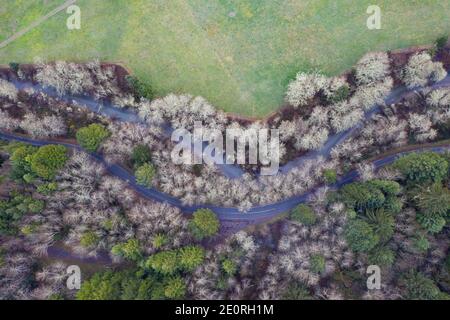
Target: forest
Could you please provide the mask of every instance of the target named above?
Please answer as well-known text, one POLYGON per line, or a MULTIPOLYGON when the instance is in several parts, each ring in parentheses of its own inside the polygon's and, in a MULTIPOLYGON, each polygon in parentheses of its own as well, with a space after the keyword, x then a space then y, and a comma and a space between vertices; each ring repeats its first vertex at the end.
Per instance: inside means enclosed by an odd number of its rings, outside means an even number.
POLYGON ((336 77, 328 77, 318 72, 299 72, 286 89, 286 106, 267 118, 256 120, 233 116, 215 108, 203 98, 185 94, 171 94, 158 98, 150 87, 118 65, 93 61, 85 63, 62 61, 27 64, 12 63, 0 71, 0 299, 150 300, 173 299, 270 299, 300 300, 321 299, 448 300, 450 292, 449 228, 450 191, 450 83, 447 71, 450 67, 450 50, 445 39, 440 39, 432 47, 368 53, 348 72, 336 77), (213 130, 260 128, 280 130, 282 143, 279 150, 282 166, 275 176, 260 175, 261 165, 231 165, 240 173, 238 177, 227 177, 227 170, 213 164, 174 164, 169 154, 174 147, 166 128, 192 130, 196 121, 213 130), (69 290, 67 267, 78 264, 84 273, 80 290, 69 290), (381 288, 374 290, 367 289, 367 268, 374 265, 381 269, 381 288))

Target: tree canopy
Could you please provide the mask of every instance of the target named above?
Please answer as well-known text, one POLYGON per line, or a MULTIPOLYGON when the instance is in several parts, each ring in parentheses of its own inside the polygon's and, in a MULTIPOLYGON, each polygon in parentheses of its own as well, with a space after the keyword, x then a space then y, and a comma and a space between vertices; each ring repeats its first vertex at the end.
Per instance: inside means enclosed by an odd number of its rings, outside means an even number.
POLYGON ((368 252, 372 249, 378 244, 379 240, 379 236, 375 234, 369 223, 358 218, 350 221, 345 228, 344 233, 347 241, 352 250, 358 252, 368 252))
POLYGON ((156 173, 156 170, 154 166, 150 163, 144 163, 144 164, 138 167, 135 173, 137 183, 139 184, 147 187, 151 187, 153 179, 156 173))
POLYGON ((145 145, 141 144, 133 148, 131 159, 135 168, 139 167, 151 161, 151 155, 149 147, 145 145))
POLYGON ((117 244, 111 249, 112 254, 123 257, 126 259, 133 261, 139 261, 142 257, 142 255, 140 245, 138 240, 133 238, 131 239, 130 239, 125 242, 117 244))
POLYGON ((95 273, 90 279, 83 281, 80 289, 76 295, 76 300, 150 300, 163 299, 167 296, 164 295, 164 280, 150 274, 143 275, 135 270, 128 270, 124 271, 110 271, 95 273))
POLYGON ((440 292, 439 288, 435 284, 432 280, 424 276, 421 272, 411 271, 402 276, 400 280, 400 284, 404 289, 407 299, 414 300, 434 300, 439 298, 440 292))
POLYGON ((413 153, 405 156, 399 159, 394 163, 393 167, 397 169, 401 172, 408 182, 413 183, 419 183, 441 182, 448 174, 449 165, 446 159, 437 153, 429 152, 423 153, 413 153))
POLYGON ((94 152, 97 151, 101 144, 110 134, 108 130, 104 126, 100 124, 91 124, 91 125, 79 129, 76 134, 76 138, 79 144, 85 149, 90 152, 94 152))
POLYGON ((148 269, 152 269, 157 272, 166 275, 174 274, 178 270, 179 266, 178 252, 175 250, 170 250, 168 251, 163 251, 155 254, 149 257, 146 261, 145 265, 148 269))
POLYGON ((198 266, 202 264, 205 256, 205 252, 204 249, 198 246, 186 246, 188 247, 181 248, 179 251, 179 263, 182 269, 186 270, 187 271, 191 271, 195 270, 198 266))
POLYGON ((19 223, 24 216, 28 214, 35 214, 39 213, 43 210, 45 206, 45 202, 41 200, 34 199, 30 196, 25 195, 17 193, 12 193, 10 199, 6 200, 0 200, 0 235, 15 235, 19 230, 19 223))
POLYGON ((68 159, 67 153, 67 149, 63 146, 59 145, 48 145, 40 147, 34 154, 28 155, 26 159, 30 164, 31 170, 35 173, 40 177, 49 180, 53 179, 58 170, 62 169, 68 159))
POLYGON ((196 269, 200 265, 202 264, 205 256, 205 252, 203 248, 196 246, 191 245, 177 249, 162 251, 152 255, 146 260, 145 264, 146 268, 151 269, 162 274, 169 275, 174 274, 179 271, 190 272, 196 269))
POLYGON ((290 217, 293 220, 306 225, 312 225, 316 223, 317 219, 316 215, 313 209, 307 205, 303 204, 301 204, 292 210, 290 217))
POLYGON ((215 213, 208 209, 199 209, 194 213, 189 225, 192 233, 196 238, 201 239, 212 236, 216 235, 219 230, 220 223, 215 213))

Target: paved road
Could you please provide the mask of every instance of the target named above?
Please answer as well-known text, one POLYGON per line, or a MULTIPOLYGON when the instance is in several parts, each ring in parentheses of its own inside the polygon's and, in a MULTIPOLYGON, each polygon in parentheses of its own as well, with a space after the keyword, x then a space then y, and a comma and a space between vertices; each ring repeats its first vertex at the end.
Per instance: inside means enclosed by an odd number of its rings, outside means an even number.
MULTIPOLYGON (((252 207, 247 213, 239 212, 238 208, 232 208, 209 205, 193 206, 186 206, 182 204, 180 200, 169 195, 152 188, 146 188, 137 184, 134 176, 119 165, 107 163, 100 154, 92 153, 91 156, 98 161, 104 164, 109 172, 113 175, 128 183, 131 187, 143 196, 161 202, 166 202, 181 209, 183 212, 191 213, 200 208, 208 208, 214 211, 221 220, 252 221, 258 219, 264 219, 273 217, 281 213, 288 211, 301 203, 306 201, 315 191, 315 189, 301 195, 297 196, 272 204, 252 207)), ((70 96, 66 95, 59 98, 68 102, 75 102, 80 105, 86 107, 95 112, 123 121, 136 122, 143 123, 143 120, 139 118, 137 114, 130 110, 118 108, 110 104, 100 104, 96 101, 88 97, 70 96)), ((332 136, 321 150, 308 154, 288 163, 282 170, 286 172, 296 166, 300 166, 305 159, 320 156, 328 156, 332 148, 352 135, 362 124, 362 121, 353 128, 339 134, 332 136)), ((49 144, 55 144, 55 141, 45 140, 34 140, 30 138, 12 134, 0 133, 0 138, 25 142, 38 146, 49 144)), ((386 104, 391 104, 401 100, 404 95, 413 91, 401 87, 394 90, 385 100, 386 104)), ((28 87, 32 87, 36 90, 44 92, 50 95, 57 95, 54 90, 27 82, 12 82, 20 89, 28 87)), ((352 171, 338 181, 335 186, 338 187, 356 180, 358 176, 356 172, 352 171)), ((397 156, 393 155, 374 162, 375 166, 378 168, 393 162, 397 156)), ((447 76, 444 80, 432 86, 433 88, 437 88, 450 86, 450 76, 447 76)), ((364 115, 367 119, 373 114, 379 110, 378 106, 375 106, 364 115)), ((72 149, 81 150, 81 146, 65 143, 58 143, 72 149)), ((434 151, 441 152, 447 150, 446 146, 434 149, 434 151)), ((232 174, 236 176, 238 172, 232 169, 232 174)), ((238 166, 232 166, 224 165, 224 167, 234 168, 238 166)))
MULTIPOLYGON (((49 95, 70 103, 75 103, 81 106, 85 106, 92 111, 121 121, 145 124, 145 121, 138 116, 134 111, 127 109, 121 108, 109 103, 101 103, 89 97, 68 95, 61 96, 57 94, 56 90, 26 81, 11 81, 19 89, 32 88, 37 91, 43 92, 49 95)), ((300 157, 290 161, 279 168, 281 173, 286 173, 296 167, 302 166, 306 160, 314 159, 320 157, 328 158, 333 148, 353 135, 363 125, 363 121, 368 119, 380 109, 378 105, 374 105, 371 109, 366 112, 363 119, 353 127, 345 131, 330 136, 324 145, 318 150, 310 152, 300 157)), ((238 179, 244 174, 244 170, 238 165, 222 164, 216 165, 222 173, 227 177, 231 179, 238 179)), ((408 89, 402 86, 393 90, 384 101, 388 105, 398 103, 407 94, 416 91, 416 89, 408 89)), ((430 87, 434 89, 450 86, 450 74, 444 79, 430 87)), ((166 136, 170 136, 172 129, 169 127, 163 127, 166 136)))
MULTIPOLYGON (((289 162, 280 168, 281 172, 285 173, 303 164, 305 160, 316 158, 320 156, 328 158, 333 148, 347 139, 357 132, 362 126, 364 121, 369 119, 376 113, 380 111, 379 105, 374 105, 371 109, 366 112, 363 119, 353 127, 345 131, 330 136, 324 145, 318 150, 310 152, 300 157, 289 162)), ((404 96, 419 89, 409 89, 403 86, 395 89, 388 95, 384 101, 386 105, 391 105, 400 102, 404 96)), ((431 86, 432 89, 436 89, 450 86, 450 74, 445 79, 431 86)))
MULTIPOLYGON (((139 117, 138 114, 131 110, 118 107, 108 102, 99 102, 89 97, 84 96, 66 95, 61 96, 52 88, 46 87, 27 81, 16 81, 10 81, 19 89, 31 88, 38 92, 42 92, 50 96, 56 97, 60 100, 69 103, 73 103, 87 108, 93 112, 115 119, 119 121, 137 123, 147 125, 146 121, 139 117)), ((235 179, 239 178, 244 174, 244 170, 240 167, 236 165, 222 164, 217 164, 218 169, 227 177, 231 179, 235 179)), ((162 128, 166 138, 170 137, 173 130, 170 126, 167 125, 162 128)))
MULTIPOLYGON (((302 195, 297 196, 272 204, 254 207, 246 213, 239 212, 237 208, 231 208, 208 205, 196 206, 186 206, 182 204, 180 200, 169 195, 152 188, 147 188, 137 184, 134 176, 121 166, 107 163, 101 155, 96 153, 90 153, 91 157, 105 166, 109 173, 128 183, 129 186, 144 197, 149 199, 168 203, 179 208, 186 213, 191 213, 200 208, 207 208, 213 210, 221 220, 235 220, 240 221, 270 218, 278 214, 283 213, 308 200, 311 194, 315 193, 315 189, 308 192, 302 195)), ((0 133, 0 139, 23 142, 36 146, 41 146, 51 144, 57 144, 62 145, 73 150, 83 150, 79 145, 47 140, 37 140, 10 133, 0 133)), ((377 169, 392 163, 400 156, 413 152, 424 151, 432 151, 442 153, 450 150, 450 144, 445 146, 435 147, 419 147, 414 150, 410 150, 396 154, 374 161, 373 163, 377 169)), ((357 171, 352 171, 330 187, 340 187, 356 180, 358 177, 357 171)))

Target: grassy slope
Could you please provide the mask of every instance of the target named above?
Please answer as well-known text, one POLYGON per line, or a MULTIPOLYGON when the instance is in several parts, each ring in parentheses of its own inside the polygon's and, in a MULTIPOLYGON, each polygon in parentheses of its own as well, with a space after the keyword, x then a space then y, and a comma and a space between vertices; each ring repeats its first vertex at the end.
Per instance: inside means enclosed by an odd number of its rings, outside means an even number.
MULTIPOLYGON (((319 69, 329 74, 337 74, 349 68, 367 51, 391 49, 430 42, 450 29, 450 18, 446 17, 450 9, 450 0, 376 0, 383 10, 383 31, 369 31, 366 27, 366 7, 374 2, 367 0, 277 0, 172 0, 130 1, 78 0, 82 13, 82 30, 69 32, 65 27, 66 14, 62 12, 6 48, 0 50, 0 64, 12 61, 27 62, 37 56, 49 59, 68 59, 83 60, 98 57, 103 60, 119 61, 128 65, 133 72, 151 82, 161 96, 169 92, 188 92, 205 96, 215 105, 228 111, 253 116, 262 116, 276 109, 282 102, 286 85, 298 70, 319 69)), ((19 26, 23 26, 63 1, 48 1, 45 9, 40 0, 10 1, 7 7, 0 10, 0 41, 10 34, 14 20, 19 20, 19 26)))
POLYGON ((64 0, 51 0, 41 1, 19 0, 10 1, 8 0, 2 0, 0 6, 0 41, 4 40, 13 33, 27 26, 42 16, 49 12, 58 5, 64 2, 64 0))

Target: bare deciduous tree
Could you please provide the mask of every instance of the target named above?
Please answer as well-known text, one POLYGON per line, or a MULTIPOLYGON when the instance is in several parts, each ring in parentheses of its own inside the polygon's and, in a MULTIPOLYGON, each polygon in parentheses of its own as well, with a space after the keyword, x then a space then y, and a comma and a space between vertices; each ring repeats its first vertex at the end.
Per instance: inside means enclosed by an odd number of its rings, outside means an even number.
POLYGON ((13 84, 7 81, 0 78, 0 97, 1 97, 7 98, 12 101, 16 101, 17 99, 18 90, 17 89, 13 84))
POLYGON ((360 85, 369 85, 377 83, 382 81, 389 76, 390 72, 390 62, 387 53, 383 52, 375 52, 366 54, 357 64, 356 67, 355 76, 357 80, 360 85))
POLYGON ((413 55, 409 60, 407 64, 404 68, 402 72, 402 79, 405 84, 410 88, 421 87, 426 86, 430 82, 438 82, 446 77, 447 73, 443 66, 442 62, 433 62, 431 56, 426 52, 421 52, 413 55))

